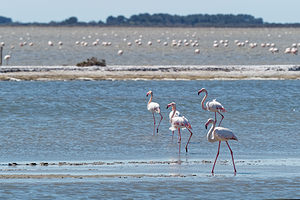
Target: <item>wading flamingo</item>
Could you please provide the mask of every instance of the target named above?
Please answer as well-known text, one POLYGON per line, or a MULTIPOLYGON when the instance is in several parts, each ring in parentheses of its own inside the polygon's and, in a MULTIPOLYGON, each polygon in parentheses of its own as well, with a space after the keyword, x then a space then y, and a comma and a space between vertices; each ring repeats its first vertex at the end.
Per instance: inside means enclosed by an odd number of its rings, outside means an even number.
POLYGON ((205 92, 206 93, 204 97, 201 102, 203 110, 207 110, 215 113, 215 122, 217 122, 216 113, 219 113, 220 114, 222 118, 219 124, 219 127, 224 117, 220 112, 220 111, 222 112, 226 112, 225 108, 223 107, 221 103, 220 103, 214 99, 211 101, 206 102, 206 107, 204 106, 204 102, 206 99, 208 95, 207 89, 203 88, 198 91, 198 95, 200 95, 201 92, 205 92))
MULTIPOLYGON (((175 116, 176 110, 176 103, 174 102, 172 102, 167 105, 167 110, 171 105, 172 107, 173 113, 171 117, 171 127, 169 129, 172 131, 176 131, 174 130, 178 129, 179 141, 177 142, 181 143, 181 138, 180 129, 183 128, 183 129, 185 128, 190 132, 190 136, 187 143, 185 148, 187 153, 188 151, 188 149, 187 148, 190 140, 193 134, 190 129, 192 129, 191 125, 188 121, 184 116, 175 116)), ((179 150, 180 152, 180 149, 179 150)))
POLYGON ((161 118, 157 127, 157 132, 158 134, 158 129, 161 122, 163 118, 163 115, 162 117, 160 107, 158 103, 152 102, 153 94, 153 93, 150 89, 146 95, 146 96, 151 95, 150 99, 149 100, 147 105, 147 109, 152 113, 154 122, 154 130, 153 135, 155 135, 155 123, 156 125, 154 113, 156 112, 157 113, 161 116, 161 118))
POLYGON ((219 154, 221 141, 225 141, 230 151, 232 159, 234 169, 234 173, 236 173, 236 170, 234 162, 233 153, 228 143, 228 140, 238 140, 237 138, 230 129, 221 127, 216 127, 216 122, 211 118, 206 122, 205 127, 207 130, 207 126, 211 123, 213 124, 208 133, 207 134, 207 140, 210 142, 214 142, 219 141, 218 150, 214 164, 212 170, 212 175, 214 172, 214 168, 219 154))

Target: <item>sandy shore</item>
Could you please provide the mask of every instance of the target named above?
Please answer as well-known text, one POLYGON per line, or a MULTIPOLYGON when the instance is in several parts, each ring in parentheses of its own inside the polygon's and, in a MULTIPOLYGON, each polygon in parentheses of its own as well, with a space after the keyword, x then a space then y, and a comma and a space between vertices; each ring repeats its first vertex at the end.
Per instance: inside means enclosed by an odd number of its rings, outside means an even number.
POLYGON ((183 79, 192 80, 221 79, 300 79, 300 67, 295 65, 265 65, 259 66, 255 65, 251 66, 241 65, 233 66, 191 66, 185 65, 187 66, 116 66, 98 67, 94 66, 90 67, 62 66, 4 66, 0 67, 0 80, 8 80, 12 81, 25 80, 99 80, 123 80, 138 79, 153 80, 151 79, 162 80, 166 79, 177 80, 183 79))

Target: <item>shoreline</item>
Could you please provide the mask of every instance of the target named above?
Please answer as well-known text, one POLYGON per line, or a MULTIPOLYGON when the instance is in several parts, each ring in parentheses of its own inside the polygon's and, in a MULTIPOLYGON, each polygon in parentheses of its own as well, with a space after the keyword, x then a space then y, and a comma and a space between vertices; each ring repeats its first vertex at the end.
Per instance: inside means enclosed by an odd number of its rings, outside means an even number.
POLYGON ((88 67, 66 66, 0 66, 0 81, 43 81, 78 80, 242 80, 261 79, 268 80, 272 79, 276 80, 289 79, 287 80, 300 79, 300 66, 294 65, 194 65, 172 66, 123 66, 117 65, 119 66, 108 66, 104 67, 94 66, 88 67))

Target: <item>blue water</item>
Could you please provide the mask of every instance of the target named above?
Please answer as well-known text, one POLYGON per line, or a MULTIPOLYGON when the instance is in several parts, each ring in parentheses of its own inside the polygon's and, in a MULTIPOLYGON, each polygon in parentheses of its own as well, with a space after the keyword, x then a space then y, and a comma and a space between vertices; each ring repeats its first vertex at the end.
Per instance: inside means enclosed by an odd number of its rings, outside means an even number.
MULTIPOLYGON (((240 198, 248 193, 257 198, 299 198, 300 175, 298 171, 300 164, 300 150, 299 146, 300 134, 299 124, 300 80, 251 80, 215 81, 121 81, 15 82, 0 82, 0 152, 1 174, 5 174, 10 170, 22 170, 21 173, 47 173, 50 167, 39 168, 7 167, 7 163, 14 162, 20 163, 41 162, 89 162, 98 161, 123 163, 105 167, 97 166, 86 166, 85 170, 99 174, 138 173, 167 175, 174 172, 188 177, 169 177, 154 178, 150 176, 139 178, 134 177, 73 180, 69 179, 63 181, 54 179, 30 180, 14 179, 5 181, 1 184, 0 195, 6 197, 15 197, 30 193, 26 198, 69 198, 75 197, 87 198, 156 198, 167 199, 171 197, 192 198, 209 198, 212 189, 221 191, 215 197, 240 198), (206 138, 207 130, 203 127, 208 118, 215 117, 213 113, 201 109, 201 96, 197 96, 197 91, 203 87, 209 91, 208 100, 217 99, 227 110, 222 126, 232 129, 239 141, 229 141, 234 154, 238 173, 234 177, 231 162, 231 157, 226 145, 222 143, 219 159, 215 169, 216 177, 210 174, 212 163, 203 164, 202 160, 213 162, 217 151, 217 143, 209 143, 206 138), (168 115, 170 111, 166 109, 166 105, 173 101, 177 103, 177 109, 191 122, 193 134, 189 147, 189 152, 185 153, 184 147, 189 135, 187 130, 182 131, 181 151, 179 154, 176 131, 173 139, 169 129, 168 115), (153 122, 152 115, 146 108, 148 99, 145 95, 151 89, 154 93, 153 101, 159 103, 164 117, 158 135, 153 136, 153 122), (152 161, 169 161, 180 160, 183 164, 170 166, 162 164, 148 165, 152 161), (131 166, 133 161, 141 163, 131 166), (119 187, 121 191, 115 189, 119 187)), ((60 166, 52 170, 61 170, 60 166)), ((65 173, 72 173, 67 168, 65 173)))

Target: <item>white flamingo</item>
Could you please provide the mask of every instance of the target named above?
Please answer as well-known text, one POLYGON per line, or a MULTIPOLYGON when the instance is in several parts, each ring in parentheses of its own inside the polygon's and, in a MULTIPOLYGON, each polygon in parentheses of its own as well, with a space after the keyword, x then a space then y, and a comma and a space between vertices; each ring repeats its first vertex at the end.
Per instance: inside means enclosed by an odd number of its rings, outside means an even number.
POLYGON ((206 104, 206 108, 204 105, 204 102, 206 99, 208 95, 207 89, 203 88, 198 91, 198 95, 200 95, 200 93, 204 92, 206 93, 203 99, 202 99, 201 103, 203 110, 207 110, 215 113, 215 122, 217 122, 216 113, 219 113, 220 114, 222 118, 219 124, 219 127, 224 117, 220 112, 220 111, 222 112, 226 112, 225 108, 223 107, 221 103, 220 103, 214 99, 212 101, 208 101, 206 104))
POLYGON ((154 133, 153 133, 155 136, 155 123, 156 125, 154 113, 158 113, 161 117, 161 118, 157 127, 157 132, 158 134, 158 129, 161 122, 163 118, 163 115, 162 117, 160 107, 158 103, 152 102, 153 94, 153 93, 150 89, 146 95, 146 96, 151 95, 150 99, 149 100, 147 105, 147 109, 152 113, 154 122, 154 133))
MULTIPOLYGON (((172 107, 173 113, 171 117, 171 127, 169 129, 172 131, 176 131, 174 130, 178 129, 179 141, 177 142, 181 143, 181 138, 180 129, 183 128, 183 129, 185 128, 190 132, 190 136, 187 143, 185 147, 186 151, 187 152, 188 152, 187 148, 190 140, 193 134, 190 129, 192 129, 191 125, 188 121, 184 116, 175 116, 176 110, 176 103, 174 102, 172 102, 167 105, 167 110, 171 105, 172 107)), ((179 150, 180 152, 180 149, 179 150)))
POLYGON ((233 153, 228 143, 228 140, 238 140, 237 138, 230 129, 221 127, 216 127, 216 122, 211 118, 206 122, 205 127, 207 130, 207 126, 211 123, 213 124, 208 133, 207 134, 207 140, 212 143, 218 141, 219 141, 218 150, 214 164, 212 170, 212 175, 214 172, 214 168, 219 154, 221 141, 225 141, 230 151, 232 159, 234 169, 234 173, 236 173, 236 170, 234 162, 233 153))
POLYGON ((6 65, 8 65, 9 59, 12 57, 9 55, 5 55, 4 58, 5 61, 6 59, 6 65))

